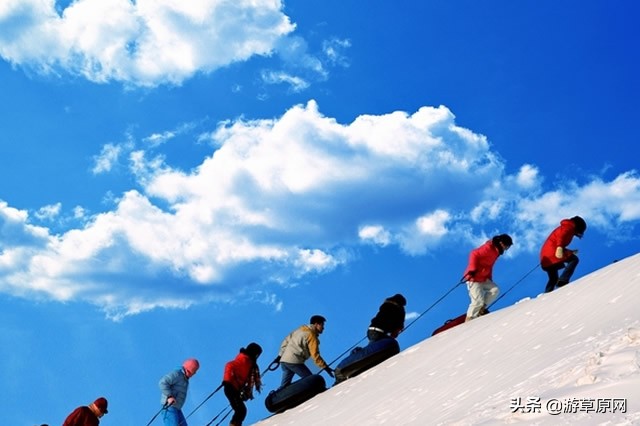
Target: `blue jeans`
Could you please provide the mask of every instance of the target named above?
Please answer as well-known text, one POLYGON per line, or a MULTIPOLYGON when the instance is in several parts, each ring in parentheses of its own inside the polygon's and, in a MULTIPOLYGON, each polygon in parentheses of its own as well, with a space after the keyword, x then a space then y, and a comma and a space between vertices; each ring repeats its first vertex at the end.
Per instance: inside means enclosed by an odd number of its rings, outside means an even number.
POLYGON ((282 370, 282 379, 281 384, 279 389, 283 388, 291 383, 295 373, 302 378, 312 375, 312 373, 309 369, 305 364, 296 364, 284 362, 280 362, 282 370))
POLYGON ((543 269, 547 272, 549 278, 545 288, 545 292, 552 292, 556 287, 561 287, 567 284, 570 280, 579 262, 577 255, 572 255, 567 260, 543 269), (564 268, 563 272, 559 277, 559 270, 564 268))
POLYGON ((163 418, 165 426, 187 426, 186 420, 181 410, 171 406, 168 406, 163 412, 163 418))

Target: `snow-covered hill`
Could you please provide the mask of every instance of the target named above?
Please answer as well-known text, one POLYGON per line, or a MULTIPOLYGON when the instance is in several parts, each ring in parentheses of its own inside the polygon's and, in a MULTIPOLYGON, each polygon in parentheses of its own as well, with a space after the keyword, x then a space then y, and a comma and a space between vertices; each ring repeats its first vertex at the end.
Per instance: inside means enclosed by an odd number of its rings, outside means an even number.
POLYGON ((640 424, 640 255, 635 255, 590 274, 555 292, 524 300, 515 305, 454 328, 406 349, 386 362, 317 396, 303 405, 260 422, 259 426, 304 425, 470 425, 513 424, 546 425, 569 424, 594 425, 625 425, 640 424))

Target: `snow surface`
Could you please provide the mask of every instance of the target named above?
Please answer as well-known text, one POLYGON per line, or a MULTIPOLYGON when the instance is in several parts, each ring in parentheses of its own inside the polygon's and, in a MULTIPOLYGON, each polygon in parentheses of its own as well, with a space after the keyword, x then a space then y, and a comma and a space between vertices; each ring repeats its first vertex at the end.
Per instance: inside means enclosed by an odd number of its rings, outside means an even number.
POLYGON ((482 425, 505 424, 547 425, 570 424, 593 425, 640 425, 640 253, 588 275, 559 290, 520 302, 422 341, 367 372, 333 387, 302 405, 257 423, 261 426, 302 425, 482 425), (552 414, 555 406, 564 413, 552 414))

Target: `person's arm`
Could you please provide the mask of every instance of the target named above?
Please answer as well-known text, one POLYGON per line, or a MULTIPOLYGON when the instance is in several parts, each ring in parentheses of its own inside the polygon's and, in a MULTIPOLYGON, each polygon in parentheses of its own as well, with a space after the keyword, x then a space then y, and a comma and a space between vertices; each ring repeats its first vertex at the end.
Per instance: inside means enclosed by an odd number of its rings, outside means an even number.
POLYGON ((159 387, 162 393, 166 399, 165 403, 167 406, 171 405, 176 401, 172 394, 176 376, 176 372, 171 372, 166 375, 161 379, 159 383, 159 387))
POLYGON ((319 368, 323 369, 327 368, 327 364, 321 356, 319 350, 319 341, 317 337, 313 332, 309 332, 307 338, 307 343, 310 355, 314 362, 319 368))

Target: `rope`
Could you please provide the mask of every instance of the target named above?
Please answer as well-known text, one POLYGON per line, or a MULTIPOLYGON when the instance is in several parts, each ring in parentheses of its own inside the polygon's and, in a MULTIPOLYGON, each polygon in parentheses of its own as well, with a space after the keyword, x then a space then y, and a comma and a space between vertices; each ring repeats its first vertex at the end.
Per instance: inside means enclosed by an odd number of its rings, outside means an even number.
POLYGON ((150 426, 157 417, 163 410, 167 408, 167 406, 165 403, 160 410, 155 414, 147 424, 146 426, 150 426))
POLYGON ((181 426, 183 423, 186 424, 186 419, 187 419, 192 415, 205 403, 216 393, 224 386, 221 384, 212 392, 195 408, 186 416, 184 421, 181 421, 179 425, 177 426, 181 426))
POLYGON ((459 282, 452 287, 442 296, 437 300, 417 317, 406 326, 406 327, 401 331, 404 332, 419 319, 432 309, 445 298, 454 290, 460 285, 465 282, 463 277, 459 282))
POLYGON ((342 353, 337 357, 330 363, 327 365, 329 366, 336 362, 339 359, 347 353, 354 349, 354 348, 364 340, 366 339, 366 336, 362 338, 357 342, 349 348, 342 353))
POLYGON ((226 407, 215 416, 212 418, 210 422, 204 426, 208 426, 212 425, 215 420, 226 411, 226 413, 218 423, 216 423, 216 426, 220 425, 229 415, 233 410, 234 409, 229 409, 231 405, 229 405, 226 407))
POLYGON ((493 301, 489 307, 494 305, 497 302, 503 297, 505 296, 514 288, 532 273, 538 268, 539 264, 539 263, 534 266, 534 267, 517 281, 505 292, 500 295, 497 299, 493 301))

